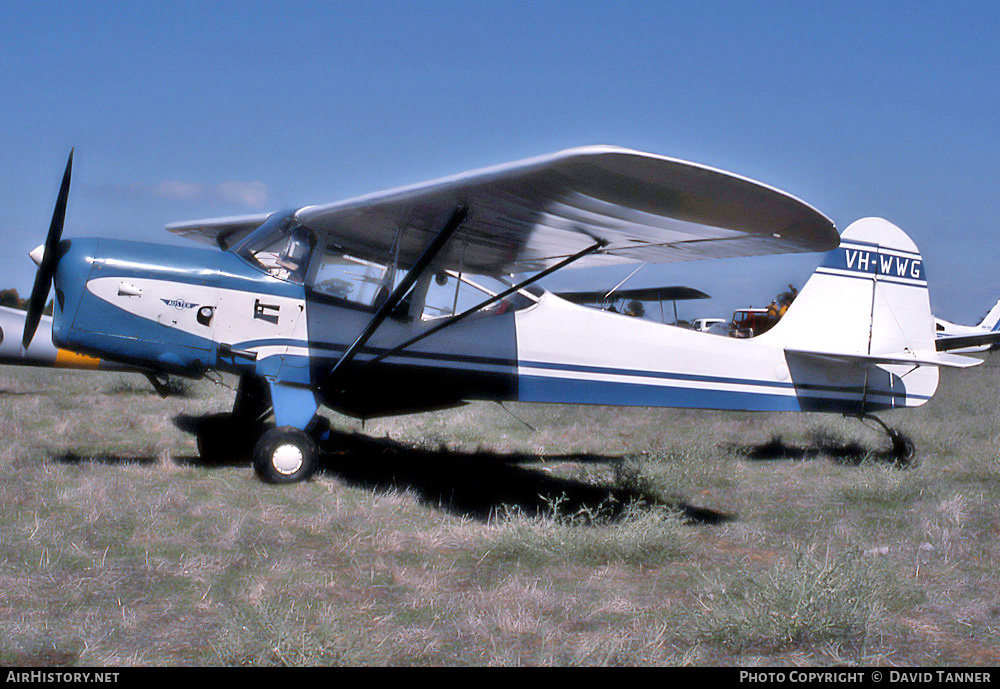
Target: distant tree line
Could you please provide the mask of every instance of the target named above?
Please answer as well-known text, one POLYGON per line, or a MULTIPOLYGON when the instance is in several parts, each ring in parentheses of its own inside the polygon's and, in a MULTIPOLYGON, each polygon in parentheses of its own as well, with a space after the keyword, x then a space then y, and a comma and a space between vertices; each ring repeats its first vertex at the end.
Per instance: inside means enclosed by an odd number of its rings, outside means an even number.
MULTIPOLYGON (((19 295, 17 289, 11 288, 0 290, 0 306, 8 307, 26 311, 28 307, 28 299, 22 299, 19 295)), ((50 299, 43 311, 43 315, 52 315, 53 311, 53 301, 50 299)))

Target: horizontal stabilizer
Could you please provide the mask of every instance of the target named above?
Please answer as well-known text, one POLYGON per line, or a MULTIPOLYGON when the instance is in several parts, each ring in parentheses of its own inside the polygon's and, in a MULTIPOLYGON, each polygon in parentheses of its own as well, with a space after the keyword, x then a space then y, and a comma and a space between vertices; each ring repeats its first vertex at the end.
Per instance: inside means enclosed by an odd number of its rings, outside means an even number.
POLYGON ((888 364, 911 365, 965 368, 981 364, 982 360, 977 358, 951 354, 942 354, 935 352, 911 352, 907 351, 887 354, 863 354, 800 350, 785 348, 786 353, 845 363, 854 363, 860 366, 873 366, 879 364, 888 364))
POLYGON ((948 351, 970 347, 989 345, 1000 343, 1000 331, 993 331, 980 334, 948 336, 939 337, 936 341, 936 349, 939 351, 948 351))

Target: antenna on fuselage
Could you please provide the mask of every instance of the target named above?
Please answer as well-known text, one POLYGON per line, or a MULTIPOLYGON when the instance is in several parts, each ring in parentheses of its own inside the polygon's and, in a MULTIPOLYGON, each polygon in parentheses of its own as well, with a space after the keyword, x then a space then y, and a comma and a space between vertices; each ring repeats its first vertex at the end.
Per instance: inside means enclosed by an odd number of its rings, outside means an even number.
POLYGON ((640 269, 646 265, 646 263, 642 263, 636 268, 627 276, 612 288, 609 292, 605 294, 602 301, 605 303, 607 303, 611 295, 615 292, 640 270, 640 269))

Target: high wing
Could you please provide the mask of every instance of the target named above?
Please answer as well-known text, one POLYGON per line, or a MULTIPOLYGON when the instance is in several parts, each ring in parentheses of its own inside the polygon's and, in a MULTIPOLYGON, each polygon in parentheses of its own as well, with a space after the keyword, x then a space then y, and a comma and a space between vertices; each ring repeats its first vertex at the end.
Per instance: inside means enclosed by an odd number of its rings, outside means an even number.
MULTIPOLYGON (((769 186, 716 169, 651 154, 607 146, 589 146, 469 172, 421 184, 371 194, 335 203, 298 209, 295 217, 302 225, 329 236, 346 253, 384 261, 400 232, 399 261, 405 265, 413 263, 450 213, 463 204, 470 210, 467 219, 434 263, 438 267, 490 275, 540 270, 601 241, 606 246, 574 263, 578 267, 641 261, 659 263, 699 259, 830 250, 839 244, 839 236, 832 221, 806 203, 769 186)), ((215 228, 209 220, 171 225, 171 231, 202 239, 215 228)), ((232 222, 217 226, 232 232, 232 222)))
POLYGON ((267 220, 269 214, 237 216, 172 223, 167 225, 166 229, 171 232, 193 240, 215 245, 224 250, 232 246, 267 220))

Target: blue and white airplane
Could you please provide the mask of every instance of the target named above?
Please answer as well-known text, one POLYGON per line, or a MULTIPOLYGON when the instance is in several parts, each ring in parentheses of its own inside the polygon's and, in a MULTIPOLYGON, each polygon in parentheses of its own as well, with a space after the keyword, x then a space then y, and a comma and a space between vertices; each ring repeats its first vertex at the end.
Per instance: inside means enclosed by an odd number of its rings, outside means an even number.
MULTIPOLYGON (((169 231, 213 245, 210 250, 95 238, 61 239, 72 161, 70 155, 47 239, 32 255, 39 265, 21 343, 30 345, 51 285, 56 288, 52 340, 60 348, 148 371, 197 377, 212 370, 234 373, 241 379, 232 414, 198 434, 201 452, 245 450, 263 481, 292 482, 308 478, 317 467, 317 438, 325 432, 320 405, 362 418, 443 408, 479 400, 769 411, 822 411, 867 416, 873 411, 922 405, 936 392, 939 366, 971 367, 980 360, 937 351, 923 259, 906 233, 881 218, 860 219, 839 236, 831 220, 797 198, 755 181, 705 166, 614 147, 592 145, 334 203, 260 215, 170 224, 169 231), (664 262, 811 251, 829 252, 780 322, 766 334, 735 340, 574 304, 533 284, 558 269, 634 262, 664 262), (451 310, 431 309, 429 290, 455 289, 451 310), (478 303, 459 310, 458 287, 482 293, 478 303), (273 413, 274 427, 261 425, 273 413)), ((900 454, 912 451, 912 443, 889 431, 900 454)))

